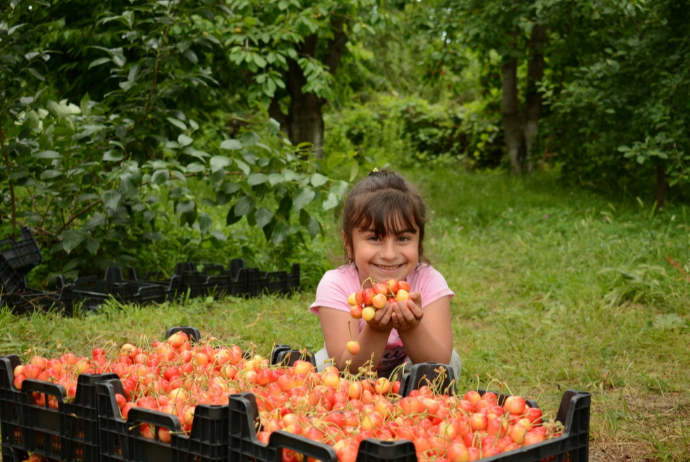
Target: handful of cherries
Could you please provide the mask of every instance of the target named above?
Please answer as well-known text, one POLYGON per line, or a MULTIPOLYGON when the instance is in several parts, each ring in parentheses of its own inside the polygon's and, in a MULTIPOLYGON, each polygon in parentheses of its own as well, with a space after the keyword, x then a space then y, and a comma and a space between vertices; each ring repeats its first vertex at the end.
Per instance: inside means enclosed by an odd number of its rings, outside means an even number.
MULTIPOLYGON (((373 319, 377 310, 384 308, 387 302, 394 303, 410 299, 409 292, 411 288, 409 282, 390 279, 383 282, 373 282, 372 288, 362 289, 353 293, 349 296, 347 301, 350 306, 350 314, 353 319, 365 319, 367 322, 373 319)), ((355 341, 350 341, 347 345, 347 349, 351 354, 356 355, 359 351, 359 344, 355 341)))

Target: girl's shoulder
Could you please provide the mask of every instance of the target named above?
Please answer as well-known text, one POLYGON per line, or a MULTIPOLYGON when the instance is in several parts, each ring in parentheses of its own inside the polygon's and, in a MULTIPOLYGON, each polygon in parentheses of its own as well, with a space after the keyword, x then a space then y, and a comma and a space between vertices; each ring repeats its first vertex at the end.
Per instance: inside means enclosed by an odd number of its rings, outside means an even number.
POLYGON ((326 271, 322 277, 322 281, 327 280, 325 281, 337 280, 354 279, 359 277, 356 267, 352 264, 347 264, 334 269, 326 271))
POLYGON ((310 308, 313 313, 318 315, 318 311, 319 307, 324 307, 333 308, 344 311, 349 311, 349 306, 347 303, 347 297, 358 289, 360 284, 358 274, 354 265, 345 265, 333 270, 326 271, 318 285, 316 292, 316 299, 310 308))
POLYGON ((426 279, 431 279, 440 278, 445 281, 445 279, 441 273, 429 264, 425 263, 420 263, 414 271, 410 275, 408 278, 413 278, 417 280, 426 279))
POLYGON ((419 291, 425 306, 443 296, 448 296, 453 297, 454 293, 449 287, 445 279, 442 274, 430 265, 426 264, 420 264, 407 278, 413 291, 419 291))
POLYGON ((357 287, 359 284, 359 278, 358 273, 354 265, 344 265, 332 270, 330 270, 325 272, 320 281, 317 290, 330 288, 334 286, 350 289, 352 287, 357 287))

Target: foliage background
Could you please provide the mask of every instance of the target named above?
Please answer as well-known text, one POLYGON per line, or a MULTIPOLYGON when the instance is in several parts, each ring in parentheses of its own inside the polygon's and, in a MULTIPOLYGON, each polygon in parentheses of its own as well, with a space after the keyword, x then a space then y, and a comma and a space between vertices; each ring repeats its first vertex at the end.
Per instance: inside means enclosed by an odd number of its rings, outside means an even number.
POLYGON ((530 2, 455 0, 340 2, 314 0, 157 2, 113 0, 98 3, 13 0, 2 7, 1 76, 3 84, 1 118, 4 169, 1 173, 0 231, 16 238, 20 223, 34 227, 49 263, 30 276, 32 285, 48 285, 55 273, 90 274, 115 264, 169 272, 178 261, 221 262, 240 256, 263 269, 286 269, 292 261, 302 261, 305 286, 311 287, 338 254, 336 206, 350 183, 374 167, 429 169, 459 168, 477 172, 509 171, 502 116, 502 65, 516 60, 519 104, 525 106, 530 34, 537 24, 549 31, 543 49, 545 68, 538 90, 543 100, 538 133, 529 156, 530 169, 554 172, 561 184, 596 190, 607 197, 669 205, 684 202, 687 194, 688 135, 688 35, 683 25, 689 10, 681 0, 639 1, 534 0, 530 2), (299 98, 318 97, 324 118, 323 157, 308 144, 288 143, 287 127, 275 121, 275 106, 288 115, 299 98), (346 38, 337 71, 327 61, 339 29, 346 38), (295 94, 291 64, 296 62, 306 84, 295 94), (304 44, 319 36, 315 53, 307 52, 304 44), (513 44, 505 38, 509 30, 517 30, 513 44))

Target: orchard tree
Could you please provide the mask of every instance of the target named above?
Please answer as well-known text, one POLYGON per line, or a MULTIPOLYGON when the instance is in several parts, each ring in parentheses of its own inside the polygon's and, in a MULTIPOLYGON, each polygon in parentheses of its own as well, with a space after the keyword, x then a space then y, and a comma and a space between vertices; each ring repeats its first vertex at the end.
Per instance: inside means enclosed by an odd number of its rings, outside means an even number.
POLYGON ((533 2, 521 2, 510 0, 441 0, 433 3, 433 7, 422 11, 418 24, 421 28, 441 41, 442 45, 428 57, 430 68, 441 71, 445 66, 458 71, 458 64, 466 61, 465 49, 469 48, 483 63, 487 73, 492 73, 495 65, 500 66, 500 81, 502 96, 502 116, 506 151, 511 163, 513 172, 517 174, 531 171, 533 163, 529 156, 537 136, 542 107, 542 96, 540 88, 544 74, 544 56, 548 28, 547 19, 533 2), (520 85, 518 69, 521 62, 527 65, 525 82, 520 85), (497 52, 499 59, 495 64, 492 57, 497 52), (524 93, 520 95, 520 87, 524 93))
POLYGON ((668 188, 674 188, 678 197, 685 195, 690 177, 690 138, 687 127, 690 122, 690 40, 686 25, 690 18, 690 4, 684 0, 643 1, 634 3, 612 0, 596 3, 579 0, 554 4, 549 14, 561 34, 552 35, 549 65, 555 69, 545 89, 545 95, 550 104, 551 114, 546 122, 550 133, 554 133, 552 149, 557 152, 563 175, 586 185, 603 189, 624 188, 642 196, 652 196, 659 207, 667 200, 668 188))
POLYGON ((313 145, 317 158, 322 157, 324 129, 322 111, 332 94, 338 68, 348 43, 385 26, 389 19, 382 3, 376 0, 314 0, 310 1, 290 0, 233 0, 228 7, 232 12, 231 33, 225 40, 230 60, 242 69, 253 99, 267 101, 271 117, 278 121, 293 144, 309 143, 313 145))

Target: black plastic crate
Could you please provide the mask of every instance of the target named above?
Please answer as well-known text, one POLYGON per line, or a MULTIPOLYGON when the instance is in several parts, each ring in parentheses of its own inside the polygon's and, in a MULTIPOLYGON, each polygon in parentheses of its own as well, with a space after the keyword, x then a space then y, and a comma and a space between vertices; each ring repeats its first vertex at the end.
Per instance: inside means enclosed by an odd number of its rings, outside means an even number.
MULTIPOLYGON (((283 344, 276 344, 273 348, 270 358, 270 365, 276 365, 281 364, 287 366, 292 366, 296 361, 301 359, 302 354, 299 350, 290 348, 291 346, 283 344)), ((312 352, 307 351, 305 356, 303 359, 311 363, 315 367, 317 366, 315 356, 312 352)))
POLYGON ((276 271, 274 272, 267 272, 262 275, 260 282, 260 289, 261 293, 278 294, 282 294, 286 295, 290 293, 290 289, 287 274, 285 271, 276 271))
POLYGON ((589 433, 591 398, 591 393, 568 390, 564 392, 557 414, 556 420, 564 424, 564 430, 561 436, 559 437, 521 448, 517 450, 482 459, 488 462, 589 462, 589 433))
POLYGON ((214 290, 219 297, 225 294, 240 297, 256 297, 261 293, 262 281, 262 276, 258 269, 254 268, 246 268, 243 258, 237 258, 231 260, 226 271, 221 265, 208 265, 204 267, 202 274, 207 276, 206 287, 210 290, 214 290))
POLYGON ((213 294, 216 299, 218 299, 226 295, 231 293, 232 285, 232 279, 227 275, 209 275, 211 276, 206 276, 205 283, 206 290, 209 295, 213 294))
POLYGON ((178 296, 183 297, 196 298, 206 296, 207 294, 207 289, 205 285, 205 279, 207 278, 198 271, 194 262, 184 262, 176 264, 174 274, 179 277, 179 291, 178 296))
POLYGON ((166 331, 164 340, 166 340, 173 334, 178 332, 182 332, 186 334, 189 338, 191 343, 200 342, 201 336, 199 329, 189 326, 176 326, 167 329, 166 331))
POLYGON ((65 402, 66 390, 61 385, 28 379, 22 383, 22 390, 17 390, 13 383, 13 369, 20 364, 19 356, 14 355, 0 357, 0 420, 2 424, 2 445, 15 450, 32 452, 49 458, 69 462, 84 462, 97 461, 99 452, 98 417, 98 409, 96 405, 96 383, 102 380, 110 380, 117 378, 116 374, 82 374, 78 377, 76 394, 74 402, 65 402), (44 407, 33 403, 32 392, 37 392, 57 398, 58 409, 48 408, 48 398, 44 407))
POLYGON ((97 384, 99 407, 99 426, 101 435, 100 462, 151 462, 180 462, 184 461, 207 462, 228 462, 228 405, 217 406, 209 405, 196 405, 193 425, 189 436, 182 434, 178 418, 161 412, 138 408, 131 409, 126 420, 122 419, 115 397, 116 393, 124 394, 120 380, 111 380, 97 384), (155 426, 155 440, 146 438, 141 435, 142 423, 155 426), (159 441, 158 428, 170 429, 171 443, 159 441))
POLYGON ((16 449, 8 446, 2 445, 2 462, 22 462, 28 458, 28 453, 25 451, 16 449))
POLYGON ((12 309, 15 314, 30 314, 37 310, 48 311, 46 310, 54 309, 66 315, 73 316, 74 297, 72 285, 66 285, 57 289, 57 292, 45 292, 30 288, 21 290, 6 298, 8 306, 12 309))
POLYGON ((21 450, 26 450, 26 441, 25 430, 22 425, 24 409, 23 404, 23 398, 18 390, 14 386, 14 370, 21 362, 18 356, 14 355, 0 357, 0 432, 2 437, 3 453, 6 447, 21 450))
POLYGON ((440 389, 443 393, 452 394, 456 393, 456 384, 453 370, 444 364, 433 362, 427 362, 413 365, 406 368, 401 380, 400 393, 403 397, 408 396, 411 391, 418 389, 422 386, 429 385, 437 379, 441 367, 445 368, 445 376, 440 389))
POLYGON ((300 278, 300 273, 301 271, 299 263, 293 263, 290 273, 288 273, 288 280, 289 290, 293 292, 299 290, 301 285, 300 278))
POLYGON ((76 279, 74 283, 74 291, 75 297, 84 301, 84 307, 95 310, 112 296, 117 300, 124 303, 163 303, 166 298, 163 288, 159 285, 143 282, 125 280, 121 268, 117 267, 111 267, 106 270, 105 278, 101 280, 94 276, 84 277, 76 279))
MULTIPOLYGON (((325 462, 337 462, 334 451, 327 445, 309 440, 303 437, 280 431, 271 434, 268 445, 259 442, 256 434, 255 423, 258 413, 255 396, 249 392, 230 396, 229 443, 230 447, 229 462, 280 462, 282 454, 280 448, 286 448, 325 462)), ((482 459, 488 462, 587 462, 589 447, 589 429, 591 398, 590 393, 568 390, 563 395, 556 419, 564 424, 565 429, 559 437, 513 451, 482 459)), ((390 442, 370 439, 361 442, 357 462, 416 462, 416 452, 412 442, 404 440, 390 442)))
POLYGON ((266 272, 262 275, 260 281, 260 291, 263 293, 288 295, 299 289, 300 283, 300 263, 294 263, 289 273, 285 271, 266 272))
MULTIPOLYGON (((228 294, 235 296, 250 297, 254 297, 258 296, 261 290, 261 274, 257 268, 249 268, 245 266, 244 259, 241 258, 231 259, 227 270, 221 271, 221 274, 230 276, 232 282, 229 289, 228 294)), ((208 269, 204 267, 204 271, 216 270, 219 267, 216 265, 211 265, 208 269)))
POLYGON ((0 254, 0 295, 12 294, 27 288, 28 286, 24 275, 12 268, 12 267, 2 254, 0 254))
POLYGON ((43 256, 33 235, 29 227, 21 227, 21 241, 15 241, 12 239, 5 239, 0 241, 0 253, 5 259, 12 269, 24 275, 36 266, 44 262, 43 256))
MULTIPOLYGON (((257 437, 255 426, 255 421, 258 416, 258 410, 255 396, 251 393, 241 393, 230 396, 229 433, 229 462, 282 462, 282 449, 289 449, 324 462, 337 462, 337 455, 331 446, 283 431, 272 432, 267 445, 260 442, 257 437)), ((361 462, 417 462, 415 448, 412 442, 404 440, 391 442, 372 439, 368 439, 361 442, 357 460, 361 462)))
POLYGON ((244 295, 250 297, 257 297, 261 292, 261 275, 260 271, 256 268, 246 268, 242 269, 246 274, 246 285, 244 295))
POLYGON ((181 293, 181 279, 179 275, 174 275, 170 278, 165 278, 163 273, 160 271, 150 271, 145 274, 144 278, 140 279, 136 268, 129 266, 128 269, 128 273, 129 281, 140 282, 148 284, 161 286, 167 300, 172 301, 181 293))

